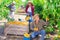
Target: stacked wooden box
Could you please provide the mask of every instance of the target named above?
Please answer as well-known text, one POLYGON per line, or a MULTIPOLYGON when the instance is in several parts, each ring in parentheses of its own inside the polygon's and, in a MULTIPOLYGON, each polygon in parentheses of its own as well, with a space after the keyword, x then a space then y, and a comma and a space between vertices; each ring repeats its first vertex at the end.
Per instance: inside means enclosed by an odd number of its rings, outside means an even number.
POLYGON ((24 35, 25 32, 29 33, 27 32, 29 32, 29 28, 28 24, 26 25, 20 25, 8 24, 6 22, 5 26, 5 30, 4 31, 5 35, 9 34, 20 35, 24 35))

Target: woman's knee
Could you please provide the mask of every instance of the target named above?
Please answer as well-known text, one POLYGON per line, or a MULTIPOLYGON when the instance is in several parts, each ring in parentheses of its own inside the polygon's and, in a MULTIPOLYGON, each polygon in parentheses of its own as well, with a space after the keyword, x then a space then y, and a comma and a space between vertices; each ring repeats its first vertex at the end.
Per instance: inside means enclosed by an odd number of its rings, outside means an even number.
POLYGON ((31 35, 31 38, 35 38, 35 34, 33 32, 31 35))
POLYGON ((45 30, 41 30, 40 33, 40 34, 45 36, 46 34, 45 30))

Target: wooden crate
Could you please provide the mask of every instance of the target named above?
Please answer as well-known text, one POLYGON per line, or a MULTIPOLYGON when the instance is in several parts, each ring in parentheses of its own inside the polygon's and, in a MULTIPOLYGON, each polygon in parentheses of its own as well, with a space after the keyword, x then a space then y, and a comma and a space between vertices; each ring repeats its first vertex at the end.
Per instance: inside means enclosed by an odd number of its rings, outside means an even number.
POLYGON ((14 36, 8 35, 10 36, 7 36, 6 40, 23 40, 23 36, 14 36))
POLYGON ((22 25, 23 26, 18 25, 6 24, 5 23, 5 28, 4 33, 5 35, 9 34, 20 35, 24 35, 25 32, 27 32, 28 34, 29 30, 29 26, 27 24, 26 26, 22 25))

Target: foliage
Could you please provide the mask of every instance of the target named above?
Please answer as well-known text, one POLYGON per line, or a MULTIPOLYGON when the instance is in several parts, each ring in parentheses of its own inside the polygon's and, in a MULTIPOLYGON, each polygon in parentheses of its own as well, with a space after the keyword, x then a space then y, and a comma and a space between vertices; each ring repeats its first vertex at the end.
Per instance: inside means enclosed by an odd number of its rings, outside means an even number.
POLYGON ((35 7, 35 11, 36 13, 40 13, 43 9, 43 3, 45 2, 41 2, 44 0, 40 1, 42 0, 33 0, 33 3, 35 7))
POLYGON ((18 8, 21 4, 22 3, 21 0, 19 1, 20 0, 0 0, 0 19, 5 18, 7 18, 9 13, 9 11, 7 7, 5 6, 8 5, 9 5, 14 1, 16 2, 16 8, 18 8))
MULTIPOLYGON (((46 28, 48 31, 53 31, 55 28, 53 30, 52 26, 54 25, 58 25, 58 27, 56 28, 60 29, 59 25, 60 27, 60 15, 59 17, 60 13, 59 15, 60 11, 60 6, 59 6, 60 4, 60 0, 33 0, 33 3, 35 7, 35 13, 40 13, 38 14, 42 15, 42 19, 46 20, 46 17, 50 18, 49 19, 49 25, 50 26, 46 28), (49 30, 47 29, 49 28, 49 30)), ((40 15, 40 17, 41 17, 41 16, 40 15)))

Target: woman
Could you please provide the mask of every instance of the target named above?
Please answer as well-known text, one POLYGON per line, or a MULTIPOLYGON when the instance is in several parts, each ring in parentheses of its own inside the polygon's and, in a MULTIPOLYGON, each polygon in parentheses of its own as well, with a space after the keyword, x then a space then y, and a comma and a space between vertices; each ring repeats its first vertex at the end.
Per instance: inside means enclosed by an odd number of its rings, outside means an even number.
POLYGON ((30 29, 34 32, 32 32, 31 37, 32 39, 31 40, 35 38, 37 35, 41 35, 40 38, 40 40, 44 40, 44 35, 45 37, 46 33, 43 26, 47 25, 47 22, 46 22, 39 18, 39 14, 35 14, 37 15, 34 15, 34 23, 33 21, 30 25, 30 29))
POLYGON ((34 5, 29 1, 26 7, 26 10, 25 10, 28 16, 29 15, 31 18, 32 21, 32 16, 34 16, 34 5))

